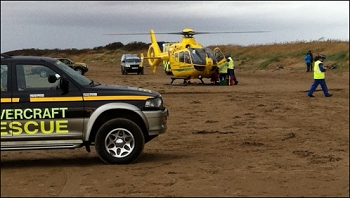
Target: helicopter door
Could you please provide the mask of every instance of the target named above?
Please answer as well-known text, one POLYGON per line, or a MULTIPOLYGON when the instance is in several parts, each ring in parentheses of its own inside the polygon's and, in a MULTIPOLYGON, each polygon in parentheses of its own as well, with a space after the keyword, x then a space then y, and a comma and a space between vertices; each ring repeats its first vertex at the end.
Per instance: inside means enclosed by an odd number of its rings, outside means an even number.
POLYGON ((214 49, 214 55, 217 61, 217 65, 220 65, 226 62, 225 56, 224 55, 221 50, 217 47, 214 49))

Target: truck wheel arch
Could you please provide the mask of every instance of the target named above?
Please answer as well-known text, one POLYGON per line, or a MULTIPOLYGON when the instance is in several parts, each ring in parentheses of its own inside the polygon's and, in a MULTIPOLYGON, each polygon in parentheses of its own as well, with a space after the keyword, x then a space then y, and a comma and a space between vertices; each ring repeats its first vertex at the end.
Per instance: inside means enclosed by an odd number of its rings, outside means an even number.
POLYGON ((104 105, 103 105, 96 109, 91 115, 86 126, 87 126, 85 130, 84 131, 84 141, 94 141, 95 137, 96 134, 100 126, 105 122, 113 118, 119 117, 129 119, 133 121, 139 125, 146 137, 149 126, 149 125, 148 121, 146 117, 139 108, 133 105, 126 103, 109 103, 104 105))

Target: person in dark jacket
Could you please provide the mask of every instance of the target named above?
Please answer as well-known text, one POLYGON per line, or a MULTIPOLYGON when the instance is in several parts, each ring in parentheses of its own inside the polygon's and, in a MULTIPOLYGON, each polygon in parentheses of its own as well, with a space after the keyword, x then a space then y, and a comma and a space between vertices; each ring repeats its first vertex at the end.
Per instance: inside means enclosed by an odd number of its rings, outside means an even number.
POLYGON ((309 72, 311 69, 311 56, 309 52, 307 52, 304 58, 304 60, 306 64, 306 70, 307 68, 306 72, 309 72))
POLYGON ((318 60, 319 60, 319 53, 317 53, 314 59, 314 63, 315 62, 318 60))
POLYGON ((304 60, 306 64, 306 72, 312 71, 312 61, 313 63, 312 54, 310 50, 308 51, 307 52, 305 56, 304 55, 304 60))
POLYGON ((313 55, 310 49, 308 52, 309 53, 311 58, 311 62, 310 71, 314 70, 313 69, 313 67, 314 63, 313 65, 314 61, 313 55))

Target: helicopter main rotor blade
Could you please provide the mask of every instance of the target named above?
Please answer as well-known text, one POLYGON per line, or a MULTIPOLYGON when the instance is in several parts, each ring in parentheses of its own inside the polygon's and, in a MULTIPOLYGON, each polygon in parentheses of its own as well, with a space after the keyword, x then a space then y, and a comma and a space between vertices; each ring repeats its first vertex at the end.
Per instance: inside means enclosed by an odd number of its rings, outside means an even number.
POLYGON ((233 32, 227 31, 229 32, 225 31, 227 32, 196 32, 193 34, 219 34, 234 33, 258 33, 271 32, 269 31, 231 31, 233 32))
MULTIPOLYGON (((195 32, 191 33, 192 35, 205 34, 221 34, 238 33, 260 33, 271 32, 269 31, 227 31, 223 32, 195 32)), ((149 35, 149 33, 118 33, 116 34, 104 34, 107 35, 149 35)), ((158 35, 161 34, 165 34, 182 35, 186 33, 180 32, 165 32, 161 33, 154 33, 158 35)))
MULTIPOLYGON (((151 33, 121 33, 119 34, 103 34, 106 35, 148 35, 151 33)), ((170 33, 154 33, 157 34, 176 34, 181 35, 184 33, 180 32, 176 32, 178 33, 172 32, 170 33)))

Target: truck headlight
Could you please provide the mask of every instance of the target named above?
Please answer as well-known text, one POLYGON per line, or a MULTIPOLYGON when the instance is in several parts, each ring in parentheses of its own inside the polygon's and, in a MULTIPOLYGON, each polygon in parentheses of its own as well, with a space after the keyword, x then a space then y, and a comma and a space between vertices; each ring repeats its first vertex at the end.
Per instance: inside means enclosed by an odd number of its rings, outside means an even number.
POLYGON ((163 101, 161 97, 157 97, 159 98, 152 98, 147 100, 145 104, 145 108, 162 108, 163 106, 163 101))

